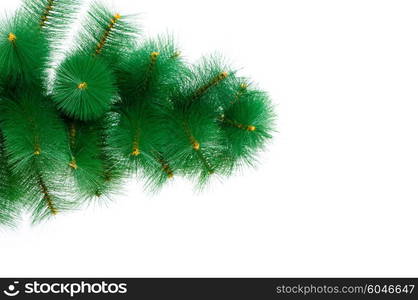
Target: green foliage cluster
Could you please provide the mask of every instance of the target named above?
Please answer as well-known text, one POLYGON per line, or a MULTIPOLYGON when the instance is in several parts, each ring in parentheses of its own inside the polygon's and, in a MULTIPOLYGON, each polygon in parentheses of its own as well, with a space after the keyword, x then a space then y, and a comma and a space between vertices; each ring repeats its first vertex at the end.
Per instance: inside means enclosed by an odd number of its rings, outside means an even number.
POLYGON ((213 176, 226 176, 245 165, 254 165, 257 154, 271 137, 275 117, 268 95, 258 89, 247 79, 239 76, 217 56, 205 57, 197 64, 191 65, 184 61, 178 48, 170 36, 143 40, 132 19, 112 11, 98 3, 92 4, 71 49, 61 50, 60 46, 67 35, 67 30, 76 17, 81 4, 78 0, 24 0, 20 9, 0 22, 0 224, 13 225, 23 211, 29 211, 36 222, 95 199, 109 198, 111 194, 118 191, 125 179, 135 176, 145 180, 148 189, 154 192, 177 175, 194 179, 200 188, 213 176), (63 51, 64 59, 56 66, 56 54, 63 51))

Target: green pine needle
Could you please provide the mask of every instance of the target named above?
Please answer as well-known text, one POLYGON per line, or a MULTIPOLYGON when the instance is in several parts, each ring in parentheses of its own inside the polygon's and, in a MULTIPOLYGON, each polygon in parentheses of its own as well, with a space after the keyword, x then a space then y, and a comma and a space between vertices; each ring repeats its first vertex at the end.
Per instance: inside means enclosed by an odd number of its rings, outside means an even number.
POLYGON ((134 45, 139 32, 138 28, 134 24, 134 17, 122 15, 117 11, 113 11, 98 2, 93 2, 90 6, 87 17, 82 26, 82 29, 79 35, 78 46, 89 55, 102 56, 110 63, 114 65, 119 61, 122 55, 134 45))
POLYGON ((274 130, 274 122, 275 118, 273 109, 266 93, 258 90, 252 89, 245 83, 241 83, 238 88, 230 105, 219 118, 219 123, 225 136, 226 147, 228 150, 226 153, 226 160, 231 162, 230 168, 233 168, 241 164, 248 165, 253 165, 256 161, 255 157, 258 152, 265 147, 266 141, 272 138, 271 134, 274 130))
POLYGON ((40 220, 68 207, 66 197, 59 197, 65 189, 65 176, 66 164, 69 151, 64 124, 49 100, 37 94, 32 93, 15 100, 3 101, 0 106, 1 115, 0 119, 6 150, 12 173, 22 184, 22 191, 25 195, 23 205, 32 210, 35 206, 34 215, 34 220, 40 220))
POLYGON ((78 122, 74 120, 67 120, 67 129, 69 142, 71 151, 71 155, 68 158, 68 169, 74 177, 77 193, 81 200, 90 200, 97 196, 97 191, 104 183, 103 177, 104 169, 104 165, 101 156, 101 146, 99 134, 99 127, 95 124, 87 124, 82 122, 78 122))
POLYGON ((0 225, 14 226, 15 222, 19 215, 19 211, 21 208, 19 204, 20 197, 22 196, 20 191, 21 187, 16 177, 12 174, 9 163, 4 142, 4 138, 2 133, 0 131, 0 225))
POLYGON ((176 46, 172 38, 162 36, 155 39, 147 40, 138 46, 138 48, 124 56, 117 70, 118 83, 120 92, 124 101, 128 101, 128 103, 123 103, 128 105, 132 102, 145 101, 156 101, 167 98, 170 90, 181 84, 184 75, 187 70, 181 56, 181 52, 176 46))
POLYGON ((112 101, 116 95, 115 79, 106 62, 99 57, 87 56, 81 53, 78 53, 67 58, 58 68, 52 97, 58 108, 64 112, 67 116, 80 120, 91 120, 100 118, 110 109, 112 101))
POLYGON ((0 72, 2 79, 1 85, 7 90, 14 90, 19 89, 25 85, 39 85, 42 80, 43 70, 47 60, 47 54, 45 50, 47 47, 47 41, 44 36, 40 34, 39 30, 31 23, 28 15, 25 11, 19 10, 12 16, 0 21, 0 72))

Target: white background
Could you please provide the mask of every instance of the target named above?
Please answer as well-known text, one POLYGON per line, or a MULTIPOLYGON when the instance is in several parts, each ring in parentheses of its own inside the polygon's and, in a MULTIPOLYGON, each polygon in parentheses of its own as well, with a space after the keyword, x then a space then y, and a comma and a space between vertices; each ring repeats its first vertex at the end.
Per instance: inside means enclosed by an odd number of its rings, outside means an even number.
MULTIPOLYGON (((224 53, 234 66, 241 68, 241 74, 250 76, 270 93, 279 114, 278 131, 267 152, 261 155, 259 169, 249 170, 222 183, 215 183, 202 194, 194 193, 192 184, 179 180, 154 197, 142 191, 142 185, 134 182, 107 207, 95 207, 61 216, 44 224, 32 228, 26 220, 14 231, 6 230, 0 231, 0 276, 340 276, 418 276, 418 190, 418 32, 418 1, 351 0, 307 1, 218 1, 144 1, 114 1, 121 13, 139 13, 146 36, 169 31, 175 35, 186 56, 193 62, 202 55, 218 51, 224 53)), ((11 1, 0 1, 0 8, 9 9, 17 5, 11 1)))

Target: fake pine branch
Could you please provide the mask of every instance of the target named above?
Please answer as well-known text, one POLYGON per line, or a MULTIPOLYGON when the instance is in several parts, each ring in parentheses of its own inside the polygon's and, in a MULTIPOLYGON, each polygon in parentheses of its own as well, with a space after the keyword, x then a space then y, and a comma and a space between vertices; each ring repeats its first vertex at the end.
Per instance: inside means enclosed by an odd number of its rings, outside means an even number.
POLYGON ((23 211, 31 211, 34 223, 74 208, 87 202, 107 198, 118 191, 125 180, 133 176, 144 180, 149 190, 156 191, 179 175, 194 179, 201 188, 212 176, 228 176, 241 167, 255 164, 258 152, 264 148, 266 141, 270 139, 275 116, 268 95, 254 87, 248 79, 240 77, 217 56, 204 58, 194 66, 184 61, 178 48, 170 36, 143 40, 131 17, 112 11, 98 3, 92 4, 75 38, 75 46, 70 49, 62 49, 69 25, 75 21, 81 2, 72 0, 25 0, 14 15, 1 21, 0 32, 0 224, 12 226, 23 211), (57 53, 64 54, 64 59, 57 64, 55 58, 57 53))

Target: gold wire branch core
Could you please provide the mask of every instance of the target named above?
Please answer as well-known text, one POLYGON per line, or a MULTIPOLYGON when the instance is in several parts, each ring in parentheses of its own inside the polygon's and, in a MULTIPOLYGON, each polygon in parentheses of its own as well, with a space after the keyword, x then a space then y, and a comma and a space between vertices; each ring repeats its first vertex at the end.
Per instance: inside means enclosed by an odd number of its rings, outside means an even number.
POLYGON ((151 52, 150 57, 151 62, 150 63, 149 68, 149 72, 151 72, 156 64, 157 62, 157 60, 160 54, 160 52, 151 52))
POLYGON ((51 11, 53 10, 53 7, 55 0, 48 0, 47 3, 47 7, 46 5, 45 10, 41 18, 40 26, 43 27, 45 26, 47 21, 48 21, 49 16, 51 15, 51 11))
POLYGON ((200 143, 199 143, 196 141, 195 140, 192 144, 193 149, 197 151, 200 150, 200 143))
POLYGON ((39 145, 37 145, 35 146, 34 155, 35 155, 39 156, 41 153, 41 149, 39 145))
POLYGON ((76 129, 74 123, 72 123, 70 127, 70 136, 73 138, 77 137, 76 136, 76 129))
POLYGON ((71 168, 76 169, 78 168, 78 166, 75 159, 74 159, 68 164, 71 168))
POLYGON ((58 211, 54 205, 52 198, 47 187, 45 183, 40 175, 37 176, 39 176, 38 181, 43 197, 47 204, 48 209, 50 210, 53 215, 55 215, 59 212, 58 211))
POLYGON ((196 90, 196 91, 193 96, 193 99, 199 98, 201 96, 205 93, 211 88, 217 85, 229 76, 229 73, 224 71, 224 72, 219 73, 218 75, 213 78, 205 85, 196 90))
POLYGON ((208 174, 214 174, 215 171, 211 166, 207 159, 203 154, 202 151, 197 151, 197 156, 206 170, 207 170, 208 174))
POLYGON ((163 164, 163 166, 162 166, 164 171, 167 175, 168 178, 171 179, 175 176, 174 175, 168 164, 163 164))
POLYGON ((227 72, 221 72, 219 75, 219 80, 222 80, 228 77, 229 75, 229 73, 227 72))
POLYGON ((174 174, 170 167, 169 163, 162 157, 161 153, 159 153, 155 151, 153 151, 155 156, 155 158, 159 163, 161 166, 163 171, 165 172, 168 179, 172 179, 174 176, 174 174))
POLYGON ((192 147, 196 152, 198 158, 202 163, 202 164, 209 174, 213 174, 215 172, 214 171, 205 157, 202 153, 200 144, 193 135, 186 121, 183 121, 183 125, 185 132, 186 133, 188 137, 192 147))
POLYGON ((169 58, 173 59, 177 59, 176 58, 180 57, 181 53, 180 51, 177 51, 169 58))
POLYGON ((141 154, 141 153, 138 147, 134 147, 132 152, 131 155, 133 156, 137 156, 141 154))
POLYGON ((143 88, 146 89, 149 87, 150 79, 150 75, 153 71, 156 65, 158 57, 159 57, 160 53, 160 52, 155 51, 150 53, 150 64, 149 62, 147 73, 148 75, 145 80, 143 84, 143 88))
POLYGON ((147 75, 142 85, 143 90, 144 89, 148 89, 149 87, 150 81, 150 77, 156 65, 158 57, 160 56, 160 52, 155 51, 150 53, 150 62, 148 66, 147 75))
POLYGON ((78 89, 83 90, 87 89, 88 85, 86 82, 83 82, 79 83, 77 87, 78 89))
POLYGON ((96 54, 100 54, 102 52, 103 48, 104 47, 111 32, 115 26, 118 20, 121 19, 122 16, 118 13, 117 12, 110 20, 110 22, 104 32, 99 42, 95 51, 96 54))
POLYGON ((245 94, 249 86, 249 84, 245 83, 241 83, 238 91, 235 95, 233 99, 230 103, 230 105, 232 105, 239 101, 241 97, 245 94))
POLYGON ((8 40, 11 42, 15 42, 16 40, 16 35, 13 33, 11 31, 8 35, 8 40))
POLYGON ((151 60, 154 64, 155 63, 157 59, 160 54, 160 52, 152 52, 150 56, 151 56, 151 60))
POLYGON ((221 116, 220 121, 230 126, 238 128, 244 130, 252 132, 256 130, 257 129, 256 126, 252 125, 244 125, 235 121, 225 118, 225 116, 221 116))
POLYGON ((141 154, 140 148, 139 146, 140 132, 140 128, 138 127, 135 132, 132 145, 132 150, 131 155, 133 156, 137 156, 141 154))
POLYGON ((133 146, 132 150, 133 149, 131 153, 132 156, 137 156, 141 154, 141 152, 139 148, 138 142, 136 140, 133 142, 133 146))
POLYGON ((113 180, 113 176, 112 171, 108 169, 109 170, 105 170, 104 174, 104 178, 105 182, 109 182, 113 180))
POLYGON ((77 131, 76 126, 74 122, 71 122, 70 126, 69 127, 69 131, 70 143, 72 147, 74 147, 76 143, 76 139, 77 131))
POLYGON ((200 144, 196 139, 192 133, 190 128, 186 121, 183 121, 183 126, 186 134, 190 142, 193 149, 197 151, 200 150, 200 144))

